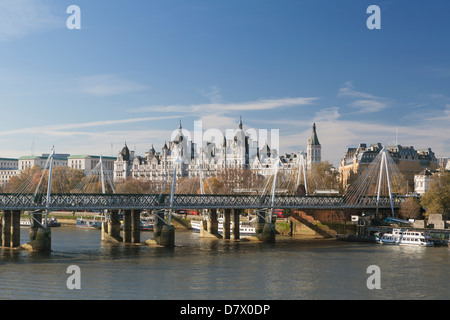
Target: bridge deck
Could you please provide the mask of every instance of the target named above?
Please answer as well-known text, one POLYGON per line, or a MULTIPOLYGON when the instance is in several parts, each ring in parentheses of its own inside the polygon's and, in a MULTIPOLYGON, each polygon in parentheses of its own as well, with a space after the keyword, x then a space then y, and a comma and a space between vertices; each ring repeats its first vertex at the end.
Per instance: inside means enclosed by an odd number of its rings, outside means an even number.
MULTIPOLYGON (((272 205, 271 196, 243 195, 189 195, 175 194, 173 200, 173 209, 205 209, 216 208, 220 209, 229 208, 241 209, 250 208, 255 209, 272 208, 322 209, 377 208, 377 197, 366 197, 353 200, 349 200, 344 196, 306 196, 288 195, 276 196, 272 205)), ((51 194, 50 199, 49 210, 93 210, 116 209, 156 209, 169 208, 170 194, 51 194)), ((0 194, 0 210, 30 210, 47 209, 46 197, 40 193, 36 196, 29 194, 0 194)), ((388 197, 382 197, 378 204, 378 208, 390 208, 390 201, 388 197)), ((404 198, 399 197, 394 200, 394 207, 398 207, 404 198)))

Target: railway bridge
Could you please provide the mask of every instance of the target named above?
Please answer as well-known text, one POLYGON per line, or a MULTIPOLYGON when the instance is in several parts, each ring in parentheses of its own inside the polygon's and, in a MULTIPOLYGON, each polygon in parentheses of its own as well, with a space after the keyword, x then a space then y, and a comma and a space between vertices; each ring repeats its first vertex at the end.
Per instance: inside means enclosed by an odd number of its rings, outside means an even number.
MULTIPOLYGON (((217 211, 222 209, 224 218, 224 238, 239 239, 239 228, 234 228, 230 233, 230 225, 239 226, 239 217, 241 212, 246 209, 255 209, 259 211, 256 230, 262 241, 274 241, 274 236, 271 213, 275 209, 362 209, 391 208, 391 199, 387 197, 362 197, 357 199, 344 196, 307 196, 283 195, 274 197, 250 195, 220 195, 152 194, 52 194, 47 197, 42 194, 0 194, 0 209, 3 213, 2 218, 2 225, 1 242, 3 247, 20 247, 20 216, 24 211, 31 213, 30 242, 34 250, 43 251, 51 249, 51 241, 50 230, 45 223, 40 222, 43 215, 45 222, 48 215, 53 211, 67 210, 72 211, 99 211, 108 212, 108 219, 103 228, 102 237, 106 239, 120 239, 126 243, 140 243, 139 233, 140 213, 144 210, 157 212, 154 231, 156 242, 161 245, 174 246, 174 230, 170 220, 172 212, 179 209, 187 209, 208 210, 209 218, 205 224, 205 229, 210 234, 217 234, 217 211), (120 236, 120 222, 118 218, 119 211, 123 212, 123 237, 120 236)), ((399 207, 404 198, 395 198, 392 203, 395 207, 399 207)))

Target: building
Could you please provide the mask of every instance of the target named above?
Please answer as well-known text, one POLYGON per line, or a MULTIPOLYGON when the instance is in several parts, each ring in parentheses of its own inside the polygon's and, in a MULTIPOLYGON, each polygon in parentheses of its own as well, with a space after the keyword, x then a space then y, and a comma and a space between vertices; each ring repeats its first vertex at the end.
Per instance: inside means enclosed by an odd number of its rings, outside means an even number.
MULTIPOLYGON (((415 175, 428 168, 434 171, 438 166, 438 162, 433 151, 430 148, 426 149, 415 149, 411 146, 407 147, 399 145, 393 146, 386 146, 386 149, 396 165, 399 171, 408 185, 410 185, 412 190, 415 175)), ((365 143, 361 143, 358 148, 348 148, 344 156, 341 160, 341 164, 339 170, 339 179, 344 190, 359 177, 361 173, 365 170, 376 157, 383 148, 381 143, 372 144, 368 147, 365 143)))
POLYGON ((431 179, 433 175, 432 171, 428 169, 425 169, 418 174, 414 175, 414 191, 420 195, 422 195, 426 193, 430 186, 431 179))
MULTIPOLYGON (((281 170, 288 170, 292 173, 298 168, 300 153, 287 154, 283 156, 278 156, 278 150, 274 149, 266 142, 260 147, 259 142, 254 140, 244 130, 241 118, 237 129, 229 136, 223 135, 223 141, 217 142, 207 142, 202 146, 198 146, 190 140, 183 132, 181 122, 174 138, 170 141, 165 143, 161 152, 157 152, 152 145, 148 152, 143 156, 136 156, 125 144, 114 163, 114 181, 120 181, 130 177, 138 179, 160 182, 171 182, 175 168, 177 169, 177 178, 186 177, 197 177, 201 174, 204 178, 216 176, 225 170, 250 170, 259 175, 265 176, 274 174, 274 166, 281 163, 281 170)), ((311 165, 321 161, 321 147, 317 136, 316 127, 314 123, 311 139, 307 140, 310 152, 309 160, 311 165)))
POLYGON ((115 157, 102 156, 90 155, 72 155, 68 157, 68 167, 74 169, 78 169, 83 171, 86 176, 96 175, 101 176, 100 161, 102 158, 103 166, 103 173, 106 177, 110 177, 111 181, 113 179, 114 167, 114 163, 117 158, 115 157))
POLYGON ((450 171, 450 159, 447 157, 439 157, 441 158, 437 158, 438 162, 438 166, 440 170, 445 170, 450 171))
POLYGON ((366 143, 362 143, 356 148, 348 148, 344 156, 341 160, 341 163, 339 169, 339 180, 341 185, 345 188, 350 184, 354 182, 359 177, 360 173, 364 171, 375 158, 382 149, 381 143, 372 144, 368 147, 366 143))
POLYGON ((18 159, 6 158, 0 158, 0 186, 4 186, 9 182, 10 178, 18 174, 18 159))
MULTIPOLYGON (((21 172, 27 168, 31 168, 35 166, 36 165, 40 167, 41 168, 45 168, 47 161, 49 157, 49 154, 42 154, 42 156, 23 156, 19 158, 18 163, 18 168, 19 172, 21 172)), ((53 165, 56 166, 67 166, 68 164, 68 160, 69 154, 55 154, 53 160, 53 165)))
POLYGON ((307 154, 306 163, 307 169, 311 169, 313 165, 321 162, 321 146, 317 136, 316 129, 316 124, 314 123, 313 125, 311 137, 308 141, 307 146, 307 154))

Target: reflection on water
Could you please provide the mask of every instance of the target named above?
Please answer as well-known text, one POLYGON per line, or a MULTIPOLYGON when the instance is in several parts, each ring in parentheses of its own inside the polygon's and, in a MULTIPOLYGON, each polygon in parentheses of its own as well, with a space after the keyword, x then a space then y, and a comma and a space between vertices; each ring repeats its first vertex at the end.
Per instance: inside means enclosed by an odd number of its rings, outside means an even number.
MULTIPOLYGON (((450 250, 446 248, 424 248, 389 246, 360 243, 349 243, 333 241, 299 241, 281 240, 274 244, 201 239, 198 234, 187 232, 176 232, 176 247, 172 249, 133 245, 119 245, 101 244, 99 230, 86 230, 74 227, 52 228, 52 252, 47 254, 1 250, 0 271, 0 299, 315 299, 450 299, 450 280, 447 274, 450 266, 450 250), (369 265, 378 265, 381 269, 381 290, 369 290, 365 284, 369 275, 366 271, 369 265), (66 285, 68 276, 67 267, 74 264, 81 268, 81 290, 69 290, 66 285)), ((22 243, 28 242, 29 236, 26 229, 22 229, 22 243)), ((141 241, 152 237, 151 233, 141 232, 141 241)))

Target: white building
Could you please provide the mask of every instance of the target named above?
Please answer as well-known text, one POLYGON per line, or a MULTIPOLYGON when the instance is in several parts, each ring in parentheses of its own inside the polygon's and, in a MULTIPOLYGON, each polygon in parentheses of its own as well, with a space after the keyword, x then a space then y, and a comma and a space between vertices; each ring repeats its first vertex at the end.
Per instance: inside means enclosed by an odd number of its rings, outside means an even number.
POLYGON ((315 122, 313 125, 311 137, 308 141, 307 146, 307 154, 306 165, 308 169, 311 169, 313 165, 321 162, 321 146, 317 136, 315 122))
POLYGON ((414 176, 414 186, 415 192, 421 195, 425 194, 429 188, 431 180, 433 173, 430 169, 425 169, 418 174, 414 176))
POLYGON ((8 183, 10 178, 18 174, 18 159, 6 158, 0 158, 0 186, 4 186, 8 183))
POLYGON ((100 161, 102 158, 103 166, 103 174, 110 177, 112 180, 114 171, 114 163, 117 158, 115 157, 102 156, 90 155, 72 155, 68 157, 68 166, 73 169, 78 169, 83 171, 86 176, 97 175, 101 176, 100 161))
MULTIPOLYGON (((278 156, 278 150, 272 149, 267 142, 260 148, 258 142, 254 140, 244 130, 241 118, 237 128, 231 136, 223 135, 223 141, 217 142, 208 142, 199 149, 183 132, 181 123, 172 141, 165 143, 161 152, 157 152, 152 145, 149 151, 145 153, 145 157, 137 156, 129 150, 126 144, 118 155, 114 165, 114 181, 120 181, 130 177, 145 180, 170 182, 172 178, 175 167, 177 168, 177 178, 184 177, 196 177, 200 175, 200 167, 203 177, 215 176, 224 169, 250 169, 263 176, 272 175, 274 171, 274 166, 280 163, 283 170, 289 170, 292 174, 299 166, 300 153, 287 154, 283 156, 278 156)), ((314 124, 312 138, 308 140, 308 147, 313 155, 308 158, 311 164, 321 162, 321 150, 314 124)))
MULTIPOLYGON (((23 156, 19 158, 18 163, 18 168, 19 172, 21 172, 27 168, 31 168, 35 166, 36 165, 40 167, 40 168, 44 168, 47 162, 49 155, 47 154, 42 154, 42 156, 23 156)), ((69 154, 55 154, 53 160, 53 165, 56 166, 67 166, 69 154)))

